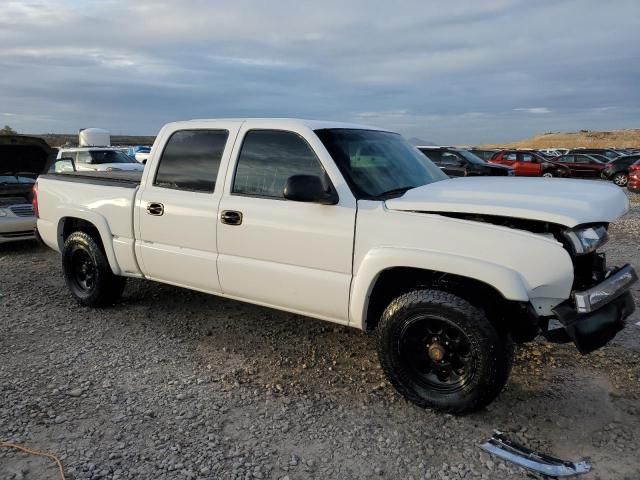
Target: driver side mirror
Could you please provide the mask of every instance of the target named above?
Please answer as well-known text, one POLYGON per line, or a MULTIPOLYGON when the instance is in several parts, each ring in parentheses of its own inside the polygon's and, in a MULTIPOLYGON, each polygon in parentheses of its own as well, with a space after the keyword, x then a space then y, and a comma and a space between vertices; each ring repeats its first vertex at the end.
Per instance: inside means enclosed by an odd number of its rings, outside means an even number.
POLYGON ((338 197, 336 192, 331 188, 326 188, 323 181, 319 176, 311 175, 293 175, 288 178, 283 193, 284 198, 295 201, 321 204, 326 205, 334 205, 338 203, 338 197))

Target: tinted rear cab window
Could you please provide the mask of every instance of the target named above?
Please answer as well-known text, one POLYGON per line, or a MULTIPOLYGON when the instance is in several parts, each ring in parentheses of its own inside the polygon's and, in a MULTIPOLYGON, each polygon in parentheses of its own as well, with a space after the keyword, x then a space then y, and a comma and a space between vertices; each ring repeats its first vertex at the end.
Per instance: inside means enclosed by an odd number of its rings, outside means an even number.
POLYGON ((161 157, 155 179, 154 185, 160 187, 208 193, 213 193, 220 164, 228 136, 228 130, 181 130, 172 134, 167 143, 161 157))

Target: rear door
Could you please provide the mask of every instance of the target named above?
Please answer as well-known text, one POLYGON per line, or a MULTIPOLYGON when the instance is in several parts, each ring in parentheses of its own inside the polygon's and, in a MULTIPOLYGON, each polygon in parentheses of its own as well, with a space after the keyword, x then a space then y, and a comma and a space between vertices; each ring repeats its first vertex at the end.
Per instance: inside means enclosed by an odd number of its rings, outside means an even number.
POLYGON ((194 128, 185 122, 162 134, 165 141, 158 142, 165 147, 154 162, 155 170, 147 172, 139 196, 137 207, 137 224, 140 230, 137 234, 136 251, 142 271, 148 278, 213 293, 221 291, 217 271, 217 242, 218 210, 225 172, 221 165, 226 165, 241 122, 206 122, 206 127, 194 128))
POLYGON ((579 172, 574 168, 576 167, 575 163, 576 155, 571 154, 569 155, 565 155, 559 158, 557 162, 563 166, 568 168, 571 176, 579 176, 579 172))
POLYGON ((221 214, 218 233, 219 257, 218 264, 223 294, 257 303, 343 323, 347 322, 356 208, 355 200, 323 146, 313 132, 292 125, 290 130, 270 128, 271 124, 258 123, 252 128, 246 123, 240 132, 225 186, 225 193, 220 206, 221 214), (324 205, 287 200, 282 193, 288 177, 298 174, 322 176, 335 187, 339 195, 338 205, 324 205))
POLYGON ((587 155, 579 154, 575 156, 575 163, 572 168, 576 173, 576 175, 582 177, 586 178, 593 177, 598 177, 601 170, 598 166, 599 164, 587 155))
POLYGON ((521 173, 517 173, 517 175, 528 176, 540 176, 541 172, 541 165, 537 157, 531 153, 525 152, 517 152, 516 168, 521 173))

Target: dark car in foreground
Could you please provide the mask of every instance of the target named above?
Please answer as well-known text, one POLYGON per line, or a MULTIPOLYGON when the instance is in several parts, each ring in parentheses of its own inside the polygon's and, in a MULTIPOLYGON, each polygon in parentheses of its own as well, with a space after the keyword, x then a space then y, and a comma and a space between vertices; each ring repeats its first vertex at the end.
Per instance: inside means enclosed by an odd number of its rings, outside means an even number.
POLYGON ((513 170, 509 167, 498 165, 488 163, 467 150, 450 147, 417 146, 418 150, 424 154, 438 166, 443 172, 452 177, 481 176, 505 176, 514 175, 513 170))
POLYGON ((553 161, 565 166, 569 169, 571 177, 586 178, 599 178, 602 172, 605 168, 607 164, 599 159, 593 156, 585 154, 566 154, 553 159, 553 161))
POLYGON ((621 187, 627 186, 629 175, 629 167, 639 160, 640 160, 640 154, 630 155, 619 157, 607 163, 601 174, 602 179, 611 181, 621 187))
POLYGON ((520 176, 564 177, 570 177, 570 172, 569 168, 532 150, 503 150, 495 154, 490 161, 492 163, 508 166, 514 169, 515 175, 520 176))

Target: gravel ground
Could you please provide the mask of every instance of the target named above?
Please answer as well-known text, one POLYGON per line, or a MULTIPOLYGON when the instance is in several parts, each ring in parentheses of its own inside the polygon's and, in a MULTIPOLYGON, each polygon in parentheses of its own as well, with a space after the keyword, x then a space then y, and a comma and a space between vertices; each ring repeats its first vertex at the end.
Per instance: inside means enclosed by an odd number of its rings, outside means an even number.
MULTIPOLYGON (((101 311, 78 307, 64 287, 58 254, 31 243, 0 246, 0 440, 16 442, 59 455, 70 479, 181 479, 190 478, 259 479, 392 478, 402 479, 531 478, 524 471, 490 457, 477 447, 497 428, 530 446, 568 459, 591 458, 595 469, 585 479, 640 479, 640 333, 638 312, 614 342, 594 354, 582 357, 571 346, 534 343, 520 348, 509 385, 497 401, 481 412, 459 418, 423 410, 405 402, 385 380, 377 361, 371 337, 360 332, 307 318, 149 282, 129 281, 122 303, 101 311)), ((614 226, 608 248, 610 264, 628 262, 640 266, 638 247, 640 235, 640 196, 631 195, 633 211, 614 226)), ((48 460, 0 448, 0 479, 56 479, 56 468, 48 460)))

